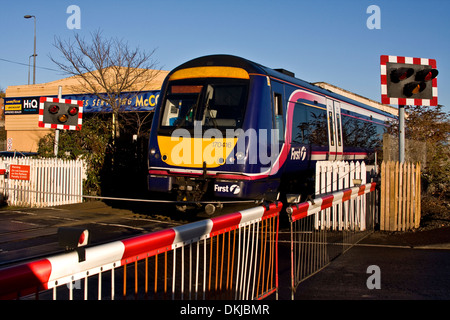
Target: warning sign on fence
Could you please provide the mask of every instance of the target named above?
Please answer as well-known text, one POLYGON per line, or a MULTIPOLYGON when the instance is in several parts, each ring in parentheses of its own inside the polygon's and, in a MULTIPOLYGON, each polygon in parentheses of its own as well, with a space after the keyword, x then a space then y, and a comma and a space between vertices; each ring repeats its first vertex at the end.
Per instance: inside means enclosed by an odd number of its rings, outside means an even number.
POLYGON ((28 165, 10 165, 10 169, 9 176, 10 179, 21 180, 30 180, 30 166, 28 165))

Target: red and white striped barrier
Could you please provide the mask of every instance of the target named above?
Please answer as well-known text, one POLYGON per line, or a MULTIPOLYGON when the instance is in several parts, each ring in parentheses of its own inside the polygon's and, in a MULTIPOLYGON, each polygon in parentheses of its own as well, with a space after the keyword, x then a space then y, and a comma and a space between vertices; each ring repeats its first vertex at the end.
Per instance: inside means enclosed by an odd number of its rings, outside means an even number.
POLYGON ((330 208, 335 205, 342 203, 373 191, 375 191, 376 187, 376 183, 370 183, 356 187, 354 187, 323 196, 314 200, 301 203, 297 205, 292 205, 287 208, 287 212, 291 215, 292 222, 302 219, 306 217, 317 213, 323 210, 330 208))
POLYGON ((87 274, 91 275, 113 269, 131 262, 160 253, 171 250, 183 245, 216 235, 273 217, 279 214, 282 207, 280 202, 267 207, 261 206, 226 215, 200 221, 147 234, 128 239, 85 248, 85 261, 79 262, 78 253, 74 251, 0 270, 0 299, 12 299, 40 291, 49 289, 84 278, 87 274))

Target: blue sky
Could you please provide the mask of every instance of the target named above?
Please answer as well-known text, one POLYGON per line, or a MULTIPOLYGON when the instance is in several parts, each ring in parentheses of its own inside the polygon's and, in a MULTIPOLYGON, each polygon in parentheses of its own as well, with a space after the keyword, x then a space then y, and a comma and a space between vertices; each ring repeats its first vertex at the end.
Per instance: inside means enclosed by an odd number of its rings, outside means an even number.
POLYGON ((46 69, 58 69, 50 60, 49 55, 58 57, 59 53, 53 46, 55 36, 70 40, 76 32, 88 38, 91 32, 101 29, 106 37, 118 37, 128 41, 129 45, 148 51, 156 50, 153 56, 161 69, 169 70, 190 59, 209 54, 234 54, 273 68, 283 68, 294 72, 298 78, 312 82, 324 81, 380 102, 380 76, 379 57, 383 54, 437 59, 439 101, 450 112, 450 21, 450 0, 419 1, 415 0, 281 0, 277 1, 259 0, 164 0, 154 1, 134 0, 128 1, 102 0, 78 1, 74 0, 58 1, 2 1, 0 24, 1 35, 0 56, 0 88, 6 89, 9 85, 28 84, 28 57, 33 54, 33 20, 22 18, 27 14, 37 16, 37 62, 36 83, 48 82, 65 77, 61 72, 46 69), (71 14, 65 13, 70 5, 80 6, 81 30, 68 30, 66 23, 71 14), (366 21, 371 15, 366 12, 370 4, 380 7, 381 29, 367 29, 366 21))

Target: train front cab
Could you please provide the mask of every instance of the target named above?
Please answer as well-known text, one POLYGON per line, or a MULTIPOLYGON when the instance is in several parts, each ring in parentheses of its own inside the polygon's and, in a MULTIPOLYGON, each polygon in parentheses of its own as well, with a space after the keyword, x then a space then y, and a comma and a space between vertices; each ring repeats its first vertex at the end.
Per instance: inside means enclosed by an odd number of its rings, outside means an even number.
MULTIPOLYGON (((277 156, 281 147, 278 143, 273 144, 273 127, 275 114, 272 109, 270 81, 257 66, 233 60, 231 65, 220 64, 220 59, 213 59, 212 66, 202 61, 179 67, 169 74, 162 88, 162 94, 155 112, 150 139, 149 158, 149 191, 170 192, 176 195, 176 200, 191 202, 222 199, 266 199, 278 190, 280 181, 279 176, 270 174, 273 159, 277 156)), ((284 136, 284 132, 280 128, 280 136, 284 136)))

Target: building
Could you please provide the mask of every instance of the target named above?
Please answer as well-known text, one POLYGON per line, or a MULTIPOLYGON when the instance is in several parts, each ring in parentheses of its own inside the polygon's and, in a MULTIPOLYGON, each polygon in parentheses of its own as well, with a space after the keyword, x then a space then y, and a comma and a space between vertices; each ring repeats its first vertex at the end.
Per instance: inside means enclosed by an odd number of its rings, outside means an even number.
POLYGON ((0 92, 0 151, 6 150, 6 136, 4 120, 4 99, 3 97, 4 93, 2 92, 0 92))
MULTIPOLYGON (((38 148, 38 143, 41 138, 55 129, 42 128, 38 126, 39 118, 39 97, 57 97, 59 88, 62 87, 62 98, 66 99, 83 100, 83 114, 87 114, 97 112, 110 112, 107 105, 99 99, 96 95, 88 93, 80 84, 80 78, 76 76, 41 84, 11 86, 7 87, 4 102, 5 125, 7 145, 6 148, 9 151, 36 152, 38 148)), ((124 98, 124 110, 127 111, 135 110, 145 112, 152 111, 158 98, 162 83, 169 72, 160 70, 148 70, 154 73, 152 81, 144 86, 139 92, 133 92, 133 98, 126 98, 131 96, 126 92, 123 94, 124 98)))

